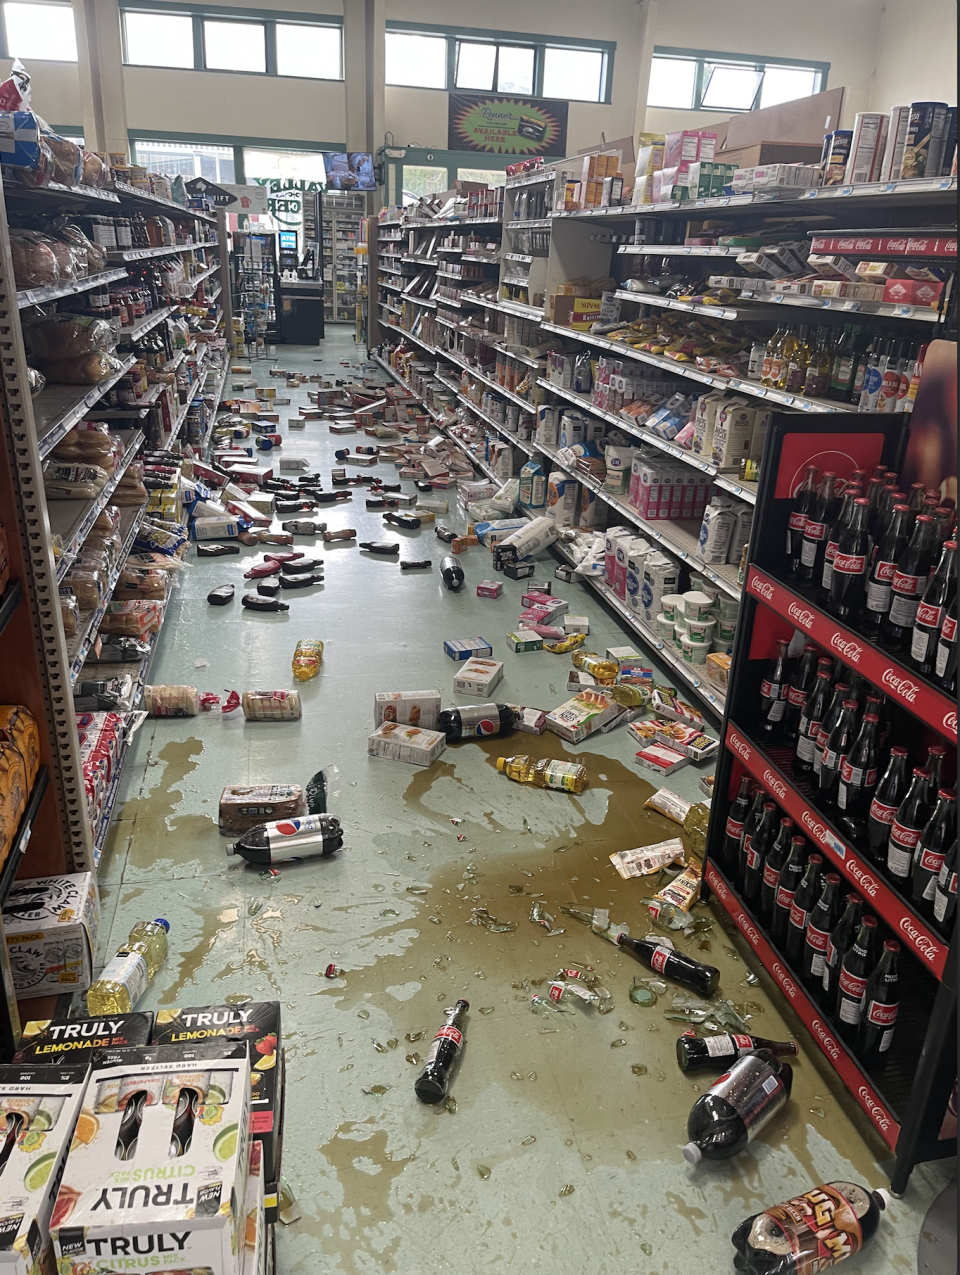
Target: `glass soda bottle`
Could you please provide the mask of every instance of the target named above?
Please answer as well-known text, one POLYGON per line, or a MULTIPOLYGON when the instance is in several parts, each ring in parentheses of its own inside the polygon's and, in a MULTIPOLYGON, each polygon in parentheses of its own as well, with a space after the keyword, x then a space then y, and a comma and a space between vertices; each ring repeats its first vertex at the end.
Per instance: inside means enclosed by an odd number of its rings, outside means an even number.
POLYGON ((778 738, 787 703, 787 673, 786 669, 788 641, 778 638, 777 643, 778 652, 771 664, 770 671, 760 684, 762 723, 762 732, 766 739, 778 738))
POLYGON ((799 778, 807 778, 814 770, 817 743, 822 722, 831 700, 832 659, 821 656, 818 660, 816 674, 813 686, 806 698, 798 723, 795 754, 792 764, 793 774, 799 778))
POLYGON ((891 750, 886 770, 878 784, 870 804, 867 822, 867 840, 864 849, 868 858, 876 866, 885 867, 890 830, 907 787, 908 749, 895 745, 891 750))
POLYGON ((738 870, 738 860, 744 829, 744 823, 750 806, 751 780, 749 775, 742 774, 738 794, 731 805, 725 825, 724 841, 721 854, 724 870, 730 878, 734 879, 738 870))
POLYGON ((793 747, 797 741, 800 722, 809 692, 814 682, 818 666, 819 651, 815 644, 808 642, 804 644, 802 656, 789 680, 786 692, 787 701, 783 718, 782 739, 793 747))
POLYGON ((836 923, 841 905, 841 877, 835 873, 827 873, 824 877, 820 896, 810 915, 805 935, 800 977, 817 1000, 821 991, 827 950, 831 932, 836 923))
POLYGON ((919 603, 925 590, 935 546, 935 522, 929 515, 919 515, 916 520, 909 542, 898 560, 891 586, 891 604, 880 637, 880 646, 892 653, 897 653, 908 647, 919 603))
POLYGON ((844 909, 829 936, 824 961, 821 1002, 825 1014, 832 1018, 836 1015, 840 963, 856 939, 863 913, 864 901, 854 892, 846 895, 844 909))
POLYGON ((857 721, 858 705, 854 699, 843 700, 840 714, 823 747, 819 772, 817 797, 818 805, 825 811, 832 811, 837 806, 841 766, 853 744, 857 721))
POLYGON ((132 927, 127 941, 104 967, 100 975, 87 992, 87 1009, 90 1016, 110 1014, 127 1014, 132 1011, 166 957, 169 922, 158 917, 155 921, 139 921, 132 927))
POLYGON ((443 710, 438 714, 437 729, 445 733, 447 742, 451 744, 474 738, 481 738, 510 733, 515 729, 516 713, 508 705, 493 703, 474 705, 467 705, 443 710))
POLYGON ((682 1149, 683 1158, 690 1164, 698 1164, 703 1158, 725 1161, 742 1151, 787 1102, 791 1093, 793 1073, 789 1063, 778 1061, 770 1051, 760 1050, 743 1056, 695 1102, 689 1114, 687 1128, 688 1142, 682 1149))
POLYGON ((822 475, 818 491, 805 522, 799 567, 797 577, 801 584, 810 585, 822 577, 822 566, 827 540, 827 534, 835 515, 835 495, 836 473, 827 471, 822 475))
POLYGON ((910 658, 913 667, 922 675, 929 678, 933 675, 939 634, 949 605, 956 598, 957 586, 956 542, 951 540, 943 544, 940 560, 934 574, 929 580, 917 610, 911 637, 910 658))
POLYGON ((757 914, 765 926, 769 927, 772 922, 780 874, 789 856, 795 824, 791 817, 783 817, 780 822, 776 838, 764 861, 757 914))
POLYGON ((906 547, 910 532, 911 514, 908 505, 900 503, 894 506, 872 563, 867 584, 864 606, 859 622, 861 630, 875 641, 885 622, 892 601, 892 584, 896 569, 896 564, 906 547))
POLYGON ((872 712, 866 712, 863 718, 860 731, 846 755, 841 759, 839 779, 836 792, 837 806, 840 812, 843 826, 849 833, 855 844, 861 843, 867 831, 867 818, 873 794, 877 784, 877 776, 879 716, 872 712))
POLYGON ((819 779, 823 758, 824 748, 843 712, 843 704, 851 699, 850 687, 849 683, 837 681, 833 688, 833 697, 820 725, 816 741, 813 768, 815 782, 819 788, 819 779))
POLYGON ((769 795, 763 788, 758 787, 754 794, 753 802, 744 821, 743 832, 739 849, 737 868, 737 881, 742 883, 746 871, 747 859, 752 839, 763 817, 763 809, 765 802, 769 800, 769 795))
POLYGON ((840 510, 830 531, 824 553, 819 595, 824 602, 829 596, 832 582, 833 564, 838 547, 840 535, 852 518, 854 502, 860 497, 861 489, 859 485, 851 483, 844 490, 840 510))
POLYGON ((912 896, 914 905, 918 912, 929 918, 933 919, 937 885, 948 848, 956 839, 956 790, 943 788, 937 793, 937 803, 930 818, 924 828, 914 856, 912 872, 912 896))
POLYGON ((724 1071, 750 1052, 762 1049, 776 1056, 796 1056, 799 1052, 798 1044, 794 1041, 784 1042, 773 1041, 747 1034, 723 1034, 700 1038, 691 1027, 678 1038, 676 1046, 677 1058, 681 1071, 687 1072, 709 1067, 724 1071))
POLYGON ((469 1001, 460 998, 454 1007, 444 1010, 446 1016, 430 1047, 422 1070, 415 1083, 415 1091, 418 1098, 425 1103, 432 1104, 440 1102, 447 1094, 450 1077, 463 1042, 463 1017, 469 1008, 469 1001))
POLYGON ((809 920, 810 913, 820 892, 823 866, 823 857, 817 853, 812 853, 808 858, 804 875, 796 890, 790 909, 786 940, 785 952, 788 962, 797 970, 801 963, 806 930, 809 920))
POLYGON ((795 893, 803 877, 806 867, 806 842, 804 837, 798 835, 791 838, 791 846, 789 858, 781 871, 776 894, 773 918, 771 926, 771 934, 775 943, 782 948, 786 941, 795 893))
POLYGON ((861 918, 860 927, 855 941, 842 959, 838 981, 837 1008, 835 1021, 839 1035, 851 1047, 856 1044, 862 1012, 864 995, 869 975, 875 963, 875 953, 879 935, 877 919, 868 913, 861 918))
POLYGON ((958 886, 957 873, 957 841, 955 838, 945 857, 937 883, 933 909, 935 923, 942 933, 949 935, 956 911, 958 886))
POLYGON ((713 994, 719 984, 720 974, 718 969, 701 963, 664 944, 634 938, 622 932, 617 937, 618 946, 627 951, 656 973, 660 973, 666 978, 692 988, 703 998, 713 994))
POLYGON ((860 1063, 868 1071, 882 1070, 886 1065, 893 1040, 899 1005, 899 987, 898 960, 901 946, 898 940, 890 939, 884 942, 879 962, 867 981, 857 1045, 857 1051, 860 1063))
POLYGON ((776 824, 777 806, 773 801, 766 801, 763 806, 762 816, 759 824, 751 839, 750 845, 746 853, 746 863, 743 881, 743 895, 745 900, 754 910, 758 901, 763 878, 763 869, 766 857, 775 840, 777 828, 776 824))
POLYGON ((931 771, 925 768, 915 768, 909 790, 898 808, 890 829, 887 847, 887 871, 892 881, 904 894, 908 891, 914 855, 923 831, 930 816, 930 809, 927 799, 927 789, 931 771))
POLYGON ((586 767, 578 764, 549 759, 534 760, 526 755, 516 755, 511 757, 499 757, 496 762, 497 770, 516 782, 579 794, 583 792, 587 779, 586 767))
POLYGON ((946 613, 940 633, 934 663, 934 681, 948 695, 955 696, 957 688, 956 672, 957 668, 957 601, 955 596, 946 613))
POLYGON ((854 502, 854 509, 849 523, 840 533, 832 566, 830 591, 827 608, 839 620, 852 620, 860 612, 870 551, 868 522, 870 511, 869 500, 859 496, 854 502))
POLYGON ((788 572, 791 576, 796 575, 800 565, 803 539, 807 519, 816 498, 816 479, 818 471, 816 466, 808 465, 805 470, 804 478, 795 495, 793 510, 789 516, 786 547, 788 572))

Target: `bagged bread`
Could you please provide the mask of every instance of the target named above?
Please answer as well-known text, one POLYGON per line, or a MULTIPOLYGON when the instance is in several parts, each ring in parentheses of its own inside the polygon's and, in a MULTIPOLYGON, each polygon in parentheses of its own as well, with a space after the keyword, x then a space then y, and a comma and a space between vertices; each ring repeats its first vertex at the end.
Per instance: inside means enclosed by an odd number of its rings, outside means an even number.
POLYGON ((26 806, 27 796, 29 790, 23 758, 20 753, 11 743, 0 743, 0 863, 6 859, 21 817, 26 806))
POLYGON ((75 636, 78 630, 80 611, 79 604, 73 590, 69 585, 65 586, 61 585, 59 589, 59 601, 64 632, 67 637, 75 636))
POLYGON ((28 788, 32 788, 40 763, 40 742, 38 726, 36 720, 26 707, 19 705, 0 705, 0 741, 9 743, 17 749, 23 758, 28 788))
POLYGON ((71 359, 57 360, 38 360, 41 364, 43 372, 50 384, 77 385, 95 385, 119 372, 123 365, 119 360, 103 351, 98 351, 71 359))
POLYGON ((29 353, 39 361, 57 361, 70 360, 99 351, 113 342, 113 330, 108 322, 94 316, 65 313, 52 315, 26 325, 23 336, 29 353))
POLYGON ((242 698, 242 708, 246 720, 263 721, 284 721, 300 719, 302 715, 299 693, 294 690, 278 690, 276 691, 258 691, 244 692, 242 698))
POLYGON ((29 289, 56 285, 61 280, 58 261, 49 238, 35 230, 11 229, 9 233, 15 280, 18 289, 29 289))
POLYGON ((196 687, 181 685, 144 686, 143 704, 148 714, 152 716, 175 717, 196 716, 200 710, 200 698, 196 687))
POLYGON ((100 631, 106 633, 115 633, 140 638, 159 630, 162 619, 163 610, 156 601, 140 600, 133 600, 121 602, 109 602, 105 614, 100 626, 100 631))

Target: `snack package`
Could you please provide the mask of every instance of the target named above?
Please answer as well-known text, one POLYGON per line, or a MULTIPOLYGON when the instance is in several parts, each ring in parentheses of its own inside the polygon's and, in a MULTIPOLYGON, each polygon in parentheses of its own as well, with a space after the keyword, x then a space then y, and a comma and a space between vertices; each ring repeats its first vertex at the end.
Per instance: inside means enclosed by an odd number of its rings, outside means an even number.
POLYGON ((255 721, 287 721, 300 719, 302 714, 300 697, 298 691, 279 690, 275 691, 254 691, 244 692, 242 698, 242 707, 245 719, 255 721))
POLYGON ((682 873, 650 899, 647 906, 651 915, 666 921, 677 918, 679 914, 687 914, 699 896, 702 873, 702 864, 694 860, 682 873))
POLYGON ((612 854, 608 857, 621 877, 625 879, 649 875, 677 862, 682 863, 684 856, 684 846, 680 838, 673 838, 666 841, 612 854))
POLYGON ((242 833, 262 823, 306 815, 306 805, 303 788, 299 785, 261 785, 229 785, 222 790, 219 805, 219 828, 222 833, 242 833))

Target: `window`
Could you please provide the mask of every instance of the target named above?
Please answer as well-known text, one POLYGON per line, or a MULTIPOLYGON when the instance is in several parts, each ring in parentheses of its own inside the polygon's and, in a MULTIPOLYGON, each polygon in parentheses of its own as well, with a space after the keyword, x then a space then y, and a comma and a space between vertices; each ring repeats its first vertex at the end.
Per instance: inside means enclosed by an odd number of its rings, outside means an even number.
POLYGON ((77 61, 77 50, 73 11, 69 4, 12 3, 3 3, 3 19, 6 44, 4 55, 13 58, 60 61, 77 61))
POLYGON ((323 156, 317 152, 271 151, 244 147, 243 158, 247 182, 266 185, 268 189, 268 216, 258 218, 257 225, 259 229, 303 231, 304 203, 321 188, 326 176, 323 156))
POLYGON ((702 110, 735 113, 771 106, 821 92, 826 88, 829 63, 815 62, 792 62, 786 59, 765 58, 657 47, 652 58, 647 100, 647 106, 669 109, 702 110))
POLYGON ((404 205, 416 202, 423 197, 442 193, 448 189, 448 171, 446 167, 432 167, 403 165, 403 201, 404 205))
POLYGON ((341 31, 337 28, 312 25, 299 25, 276 23, 276 41, 277 75, 284 76, 338 80, 343 79, 341 31))
POLYGON ((600 41, 587 46, 554 36, 549 42, 543 37, 518 33, 514 42, 506 43, 481 31, 456 31, 399 22, 387 22, 386 38, 386 84, 399 86, 499 93, 599 102, 610 102, 614 43, 600 41))
POLYGON ((180 68, 194 68, 193 22, 189 16, 168 14, 127 12, 122 15, 125 46, 125 60, 128 64, 180 68))
MULTIPOLYGON (((121 8, 125 64, 137 66, 150 66, 335 80, 343 80, 342 19, 269 10, 272 16, 253 21, 247 13, 206 5, 166 3, 162 0, 140 0, 140 7, 121 8)), ((4 8, 37 8, 33 5, 6 4, 4 8)))
POLYGON ((491 187, 503 186, 506 181, 506 170, 471 169, 467 168, 457 168, 457 180, 484 183, 491 187))
POLYGON ((201 176, 211 181, 235 184, 234 147, 175 142, 139 140, 133 143, 135 162, 151 171, 172 176, 181 175, 188 181, 201 176))

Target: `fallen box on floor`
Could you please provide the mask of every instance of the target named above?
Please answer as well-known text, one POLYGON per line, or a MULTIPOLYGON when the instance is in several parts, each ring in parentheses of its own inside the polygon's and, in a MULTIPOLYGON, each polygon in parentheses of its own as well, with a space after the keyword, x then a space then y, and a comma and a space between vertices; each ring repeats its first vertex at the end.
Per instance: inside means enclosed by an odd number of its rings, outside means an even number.
POLYGON ((398 723, 384 722, 368 739, 368 755, 400 761, 419 766, 429 766, 442 754, 446 746, 446 738, 444 733, 398 723))
POLYGON ((493 648, 491 644, 481 637, 472 637, 465 639, 446 639, 443 644, 445 653, 452 659, 456 661, 467 661, 475 657, 488 657, 492 655, 493 648))
POLYGON ((567 634, 582 633, 589 634, 589 619, 585 616, 579 616, 565 615, 563 621, 563 626, 567 634))
POLYGON ((501 596, 503 589, 502 582, 482 581, 477 586, 477 596, 481 598, 497 598, 501 596))
POLYGON ((539 651, 543 649, 543 640, 540 635, 528 629, 521 628, 515 631, 510 632, 506 635, 508 647, 514 652, 521 653, 539 651))
POLYGON ((279 1002, 259 1002, 240 1005, 217 1005, 160 1010, 157 1014, 152 1044, 191 1046, 209 1040, 239 1041, 247 1045, 251 1066, 250 1137, 263 1144, 263 1166, 267 1215, 268 1222, 276 1220, 285 1108, 285 1073, 281 1031, 281 1007, 279 1002))
POLYGON ((251 1070, 245 1044, 217 1042, 192 1046, 153 1046, 95 1052, 78 1127, 85 1129, 83 1138, 75 1137, 64 1170, 51 1231, 59 1275, 90 1275, 90 1271, 115 1271, 117 1260, 134 1252, 139 1258, 154 1257, 156 1270, 202 1269, 213 1275, 236 1275, 236 1256, 243 1244, 251 1070), (118 1144, 125 1154, 121 1179, 117 1180, 118 1144), (184 1103, 184 1092, 199 1096, 184 1103))
POLYGON ((456 675, 454 681, 454 691, 463 694, 482 696, 487 696, 502 678, 503 668, 502 662, 479 658, 472 658, 466 661, 456 675))
POLYGON ((661 776, 666 776, 688 764, 689 758, 671 748, 659 743, 654 743, 647 745, 636 753, 635 762, 643 768, 650 770, 661 776))
POLYGON ((154 1024, 153 1011, 111 1015, 90 1018, 31 1020, 26 1023, 14 1058, 15 1062, 29 1061, 62 1065, 66 1059, 69 1065, 78 1056, 85 1067, 93 1049, 129 1047, 149 1044, 154 1024))
POLYGON ((375 693, 374 714, 374 726, 378 727, 387 721, 420 727, 426 730, 435 730, 440 709, 440 691, 436 689, 415 691, 375 693))
POLYGON ((599 689, 585 689, 546 715, 546 728, 571 743, 578 743, 622 713, 623 708, 599 689))
POLYGON ((542 710, 535 708, 512 705, 508 705, 515 712, 515 729, 522 732, 539 735, 543 734, 546 728, 546 713, 542 710))
POLYGON ((100 918, 100 906, 96 880, 92 873, 77 873, 14 881, 3 907, 3 929, 14 987, 18 998, 28 998, 66 991, 84 991, 90 986, 100 918))
POLYGON ((248 1150, 248 1167, 243 1238, 243 1245, 240 1256, 239 1275, 264 1275, 266 1259, 266 1237, 265 1190, 263 1164, 263 1149, 260 1143, 251 1139, 248 1150))
POLYGON ((262 823, 300 816, 306 814, 306 805, 301 785, 264 785, 229 785, 222 790, 219 806, 219 828, 222 833, 242 833, 262 823))

